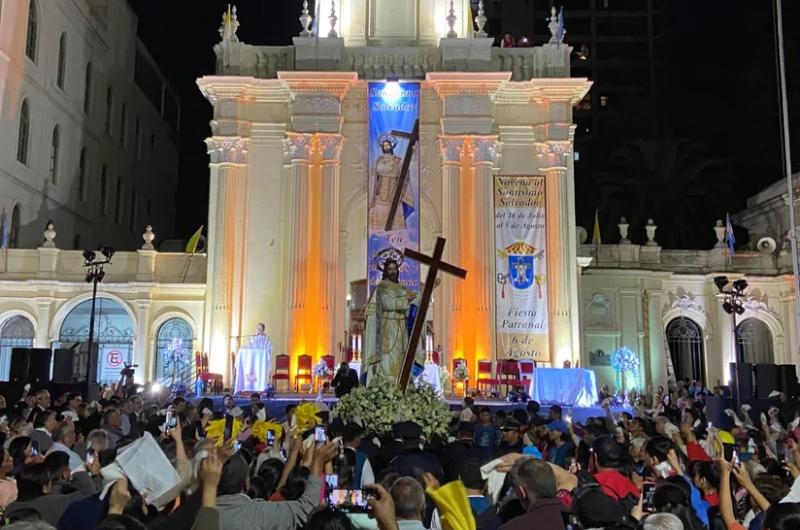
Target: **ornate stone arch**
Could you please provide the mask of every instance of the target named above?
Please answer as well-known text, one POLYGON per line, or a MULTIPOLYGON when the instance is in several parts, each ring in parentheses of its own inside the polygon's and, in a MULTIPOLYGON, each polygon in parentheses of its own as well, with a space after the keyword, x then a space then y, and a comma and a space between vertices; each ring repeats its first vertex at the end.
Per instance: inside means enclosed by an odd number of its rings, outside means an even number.
MULTIPOLYGON (((91 293, 86 293, 77 296, 71 299, 60 306, 52 318, 48 335, 50 341, 58 341, 62 324, 71 311, 77 307, 81 303, 91 299, 91 293)), ((137 329, 138 322, 135 313, 128 302, 118 296, 108 292, 102 292, 97 295, 98 298, 107 298, 113 300, 123 307, 131 320, 133 330, 137 329)), ((134 337, 134 340, 139 340, 141 337, 134 337)))

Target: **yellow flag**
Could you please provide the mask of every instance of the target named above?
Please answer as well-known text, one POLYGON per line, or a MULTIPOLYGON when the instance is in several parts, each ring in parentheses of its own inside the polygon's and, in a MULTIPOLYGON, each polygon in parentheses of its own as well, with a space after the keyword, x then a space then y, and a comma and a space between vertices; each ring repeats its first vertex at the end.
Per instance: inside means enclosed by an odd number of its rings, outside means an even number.
POLYGON ((592 244, 599 245, 601 244, 601 237, 598 210, 596 209, 595 213, 595 217, 592 238, 592 244))
POLYGON ((468 4, 468 22, 470 30, 468 37, 473 37, 474 35, 474 20, 473 13, 471 5, 471 1, 468 4))
POLYGON ((185 252, 193 254, 196 252, 202 233, 204 227, 202 224, 201 227, 192 235, 187 244, 185 248, 185 252))

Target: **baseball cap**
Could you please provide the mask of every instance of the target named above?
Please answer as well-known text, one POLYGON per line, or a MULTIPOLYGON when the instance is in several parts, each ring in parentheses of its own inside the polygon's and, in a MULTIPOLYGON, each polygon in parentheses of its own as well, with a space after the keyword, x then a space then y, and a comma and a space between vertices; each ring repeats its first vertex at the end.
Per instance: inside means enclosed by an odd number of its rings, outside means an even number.
POLYGON ((559 431, 563 433, 567 433, 568 429, 567 424, 562 420, 555 420, 544 426, 549 430, 555 430, 559 431))
POLYGON ((502 431, 511 431, 518 430, 520 429, 520 425, 517 421, 510 419, 505 421, 505 422, 501 428, 502 431))
POLYGON ((607 495, 599 488, 592 488, 587 491, 573 497, 572 511, 577 517, 584 528, 603 528, 607 526, 621 521, 625 514, 622 504, 607 495))

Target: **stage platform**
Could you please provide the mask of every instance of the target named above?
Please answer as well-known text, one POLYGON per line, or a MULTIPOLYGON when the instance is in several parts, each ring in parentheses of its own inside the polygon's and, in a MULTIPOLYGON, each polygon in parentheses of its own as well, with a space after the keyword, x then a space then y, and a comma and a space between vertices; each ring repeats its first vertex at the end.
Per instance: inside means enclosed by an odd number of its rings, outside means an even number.
MULTIPOLYGON (((280 394, 274 397, 262 400, 270 417, 284 421, 286 406, 295 405, 303 401, 315 402, 318 398, 317 394, 280 394)), ((605 416, 605 411, 598 405, 590 407, 582 407, 562 406, 562 411, 565 415, 570 413, 574 422, 585 423, 588 418, 605 416)), ((497 410, 511 411, 517 409, 525 409, 527 403, 510 403, 504 400, 496 400, 475 398, 475 404, 480 407, 488 406, 493 412, 497 410)), ((452 396, 446 396, 442 398, 447 402, 451 410, 456 411, 461 409, 463 398, 452 396)), ((332 407, 338 399, 329 394, 323 394, 321 398, 328 408, 332 407)), ((224 395, 208 395, 213 401, 216 409, 221 409, 224 395)), ((237 406, 244 407, 249 406, 249 399, 245 397, 234 397, 237 406)), ((612 411, 616 414, 623 412, 633 412, 629 407, 612 407, 612 411)), ((539 415, 546 416, 549 412, 550 405, 541 405, 539 415)), ((199 398, 190 398, 195 403, 199 398)))

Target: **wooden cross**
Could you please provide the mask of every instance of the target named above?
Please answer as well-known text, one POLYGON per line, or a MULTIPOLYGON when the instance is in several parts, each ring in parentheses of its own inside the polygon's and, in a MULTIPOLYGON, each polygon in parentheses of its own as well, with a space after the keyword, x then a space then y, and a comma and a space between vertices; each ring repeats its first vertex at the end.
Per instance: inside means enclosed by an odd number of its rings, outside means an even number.
POLYGON ((419 138, 419 119, 416 119, 411 133, 394 130, 391 133, 392 135, 408 139, 409 142, 405 154, 398 181, 395 190, 393 199, 386 222, 384 230, 388 232, 392 229, 396 213, 402 197, 408 172, 410 165, 414 147, 419 138))
POLYGON ((407 387, 417 347, 421 338, 436 278, 439 270, 462 279, 466 277, 467 271, 458 267, 441 261, 446 240, 441 237, 437 237, 432 258, 409 248, 404 249, 404 256, 420 263, 429 265, 420 303, 406 351, 399 379, 400 390, 405 391, 407 387))

